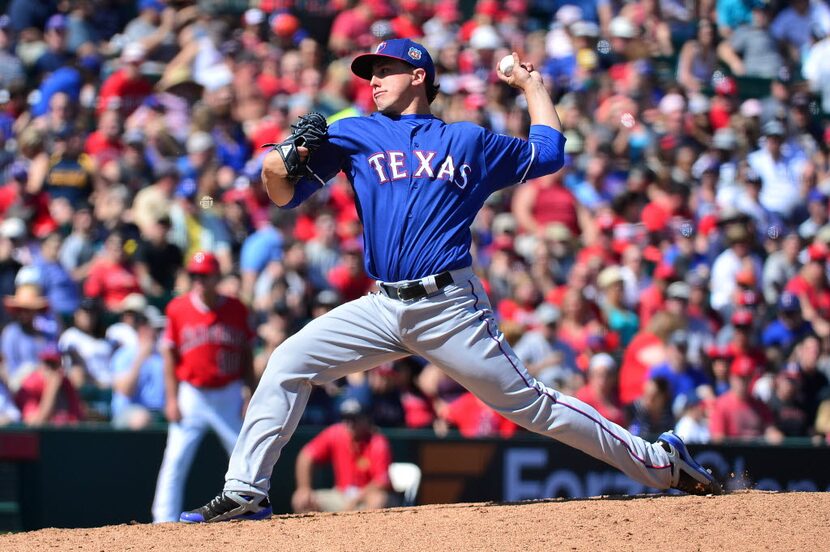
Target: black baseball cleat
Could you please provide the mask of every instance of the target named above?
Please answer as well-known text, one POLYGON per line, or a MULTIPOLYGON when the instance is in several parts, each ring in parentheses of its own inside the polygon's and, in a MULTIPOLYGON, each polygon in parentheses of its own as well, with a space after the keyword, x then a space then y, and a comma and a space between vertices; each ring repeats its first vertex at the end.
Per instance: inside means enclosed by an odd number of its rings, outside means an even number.
POLYGON ((258 497, 230 491, 224 491, 204 506, 192 511, 183 512, 180 517, 180 522, 189 523, 204 523, 237 520, 260 520, 272 516, 272 510, 268 497, 258 497))
POLYGON ((658 439, 658 443, 667 451, 671 464, 672 482, 670 487, 686 493, 696 495, 718 495, 723 493, 722 487, 709 471, 705 469, 692 458, 682 440, 672 432, 665 432, 658 439))

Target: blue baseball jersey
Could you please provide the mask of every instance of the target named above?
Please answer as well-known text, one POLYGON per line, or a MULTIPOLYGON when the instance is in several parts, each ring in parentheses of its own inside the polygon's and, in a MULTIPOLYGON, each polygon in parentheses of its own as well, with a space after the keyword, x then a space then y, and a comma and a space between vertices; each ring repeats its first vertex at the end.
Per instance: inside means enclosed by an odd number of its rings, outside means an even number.
MULTIPOLYGON (((309 166, 322 181, 328 181, 342 169, 354 188, 357 209, 364 228, 365 270, 372 278, 388 282, 417 279, 444 271, 470 266, 471 224, 488 196, 497 190, 560 169, 564 159, 564 136, 547 126, 532 126, 530 141, 492 133, 473 123, 447 124, 432 115, 390 116, 374 112, 371 116, 342 119, 329 126, 329 140, 310 157, 309 166)), ((307 177, 296 183, 294 196, 286 208, 297 206, 323 185, 316 178, 307 177)))

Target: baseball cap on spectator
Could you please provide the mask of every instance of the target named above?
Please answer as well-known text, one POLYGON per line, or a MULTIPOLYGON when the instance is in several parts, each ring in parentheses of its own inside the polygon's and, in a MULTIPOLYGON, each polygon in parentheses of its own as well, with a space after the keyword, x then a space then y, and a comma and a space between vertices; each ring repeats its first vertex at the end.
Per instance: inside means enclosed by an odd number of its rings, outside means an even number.
POLYGON ((579 132, 572 130, 568 130, 563 134, 566 139, 566 141, 564 149, 565 153, 570 155, 582 153, 584 146, 584 141, 579 132))
POLYGON ((435 67, 432 59, 425 47, 409 39, 395 39, 382 42, 378 45, 374 53, 364 54, 358 56, 352 61, 351 70, 358 77, 370 81, 372 77, 372 69, 375 62, 380 59, 396 59, 414 67, 424 69, 429 83, 435 83, 435 67))
POLYGON ((152 328, 157 329, 161 329, 165 327, 167 323, 167 318, 158 308, 153 305, 148 305, 143 311, 142 313, 152 328))
POLYGON ((170 161, 162 159, 154 166, 153 171, 154 177, 159 180, 168 177, 178 178, 180 174, 178 169, 174 163, 170 161))
POLYGON ((289 38, 295 35, 300 28, 300 22, 295 15, 287 13, 281 13, 274 16, 271 21, 271 30, 276 35, 283 38, 289 38))
POLYGON ((15 217, 11 217, 0 223, 0 236, 9 239, 23 239, 27 234, 27 228, 25 223, 22 219, 15 217))
POLYGON ((687 273, 685 281, 691 288, 706 288, 708 285, 708 281, 705 275, 701 274, 699 271, 695 270, 687 273))
POLYGON ((602 289, 608 288, 612 285, 623 281, 623 276, 619 266, 613 265, 602 270, 597 277, 597 285, 602 289))
POLYGON ((737 328, 740 327, 748 327, 752 325, 754 321, 754 316, 751 310, 744 308, 740 308, 735 311, 732 315, 730 319, 731 324, 737 328))
POLYGON ((591 358, 589 365, 589 370, 602 367, 611 369, 615 370, 617 366, 615 360, 610 354, 603 352, 595 354, 591 358))
POLYGON ((654 279, 670 280, 676 278, 677 274, 676 271, 672 265, 668 263, 659 263, 655 269, 654 274, 654 279))
POLYGON ((814 262, 825 262, 828 257, 828 249, 822 242, 816 242, 807 247, 807 254, 809 261, 814 262))
POLYGON ((729 347, 725 346, 720 346, 716 344, 711 344, 706 347, 705 352, 708 357, 714 360, 723 359, 730 359, 733 355, 729 347))
POLYGON ((801 308, 800 301, 797 295, 789 291, 785 291, 780 294, 778 305, 781 312, 798 312, 801 308))
POLYGON ((740 285, 749 286, 756 286, 756 278, 753 270, 749 269, 742 269, 736 274, 735 279, 736 283, 740 285))
POLYGON ((672 332, 669 337, 669 343, 677 347, 684 347, 688 346, 689 338, 688 332, 681 329, 679 329, 672 332))
POLYGON ((689 97, 688 107, 690 112, 695 115, 708 113, 710 109, 710 101, 705 95, 701 94, 694 94, 689 97))
POLYGON ((566 27, 567 27, 579 21, 583 18, 583 10, 578 6, 570 4, 566 4, 557 10, 555 16, 556 21, 566 27))
POLYGON ((358 399, 350 397, 344 400, 339 407, 339 411, 341 418, 348 420, 352 420, 367 414, 362 404, 358 399))
POLYGON ((0 30, 4 31, 11 27, 11 20, 8 15, 3 14, 5 15, 0 15, 0 30))
POLYGON ((318 292, 314 299, 315 306, 320 306, 332 308, 341 304, 342 300, 339 294, 332 290, 326 289, 318 292))
POLYGON ((122 51, 121 56, 121 61, 124 63, 139 63, 145 60, 146 50, 140 42, 131 42, 126 45, 122 51))
POLYGON ((254 26, 259 25, 265 20, 265 15, 263 11, 257 8, 250 8, 244 12, 242 19, 244 25, 250 26, 254 26))
POLYGON ((730 128, 721 128, 716 131, 713 136, 712 145, 715 149, 730 151, 734 150, 737 146, 737 140, 735 132, 730 128))
POLYGON ((736 301, 738 306, 747 307, 753 307, 759 304, 759 300, 760 298, 758 293, 752 290, 744 290, 738 294, 737 301, 736 301))
POLYGON ((209 133, 202 131, 196 131, 188 137, 186 144, 186 149, 188 154, 194 154, 203 153, 214 147, 214 140, 209 133))
POLYGON ((66 30, 67 26, 67 19, 65 15, 61 14, 55 14, 50 16, 46 24, 45 28, 47 31, 52 30, 56 30, 61 31, 66 30))
POLYGON ((774 119, 765 123, 762 128, 762 132, 764 136, 777 136, 782 137, 786 135, 786 130, 784 126, 780 121, 774 119))
POLYGON ((809 107, 811 100, 810 95, 805 92, 800 91, 793 94, 790 100, 790 104, 794 107, 799 108, 805 108, 809 107))
POLYGON ((138 129, 130 129, 124 133, 123 140, 126 145, 144 145, 146 137, 142 131, 138 129))
POLYGON ((28 181, 28 169, 27 164, 21 161, 16 161, 11 165, 10 170, 10 174, 13 179, 17 181, 22 183, 28 181))
POLYGON ((452 0, 443 0, 436 6, 435 11, 436 16, 446 23, 454 23, 460 19, 461 15, 460 11, 458 9, 456 2, 452 0))
POLYGON ((20 268, 15 276, 14 281, 15 286, 36 285, 41 286, 41 271, 39 267, 34 265, 25 265, 20 268))
POLYGON ((669 114, 678 111, 683 111, 685 108, 685 100, 680 94, 674 93, 668 93, 660 101, 658 107, 659 111, 663 114, 669 114))
POLYGON ((147 300, 143 294, 137 293, 130 293, 121 302, 118 307, 119 312, 128 312, 143 313, 146 308, 147 308, 148 304, 147 300))
POLYGON ((824 194, 824 193, 817 189, 812 189, 808 195, 808 202, 813 202, 826 203, 828 200, 828 196, 824 194))
POLYGON ((561 242, 569 242, 573 237, 573 235, 569 228, 564 224, 560 222, 553 222, 555 223, 548 224, 545 229, 545 238, 550 241, 561 242))
POLYGON ((164 3, 160 0, 140 0, 138 6, 139 11, 152 10, 161 13, 165 8, 164 3))
POLYGON ((187 272, 191 274, 208 275, 214 275, 219 273, 219 264, 217 259, 213 253, 203 251, 199 251, 194 254, 187 264, 187 272))
POLYGON ((198 191, 198 184, 194 178, 185 178, 177 184, 174 196, 180 198, 193 199, 198 191))
POLYGON ((612 37, 631 39, 636 37, 637 31, 635 27, 629 19, 623 16, 617 16, 612 19, 609 26, 609 31, 612 37))
POLYGON ((724 77, 717 79, 714 84, 714 89, 717 95, 732 97, 738 93, 736 81, 732 77, 724 76, 724 77))
POLYGON ((502 40, 495 28, 490 25, 480 25, 472 33, 469 43, 471 48, 478 50, 494 50, 501 47, 503 44, 502 40))
POLYGON ((38 359, 44 362, 49 363, 60 363, 62 356, 60 350, 57 343, 51 342, 45 345, 38 353, 38 359))
POLYGON ((371 24, 370 31, 372 35, 379 40, 386 40, 393 39, 397 37, 395 30, 391 22, 386 20, 379 20, 371 24))
POLYGON ((763 110, 761 102, 758 99, 752 98, 745 100, 741 105, 740 110, 740 114, 744 117, 748 118, 752 118, 759 117, 763 110))
POLYGON ((549 303, 545 302, 537 307, 534 312, 534 317, 538 324, 543 325, 548 325, 556 323, 561 318, 561 313, 559 309, 549 303))
POLYGON ((14 295, 4 297, 4 304, 7 309, 14 309, 33 310, 38 311, 47 309, 49 305, 48 299, 42 296, 40 286, 30 284, 16 287, 14 295))
POLYGON ((599 36, 600 29, 598 25, 593 22, 580 20, 570 25, 570 32, 575 37, 582 37, 595 38, 599 36))
POLYGON ((102 307, 101 303, 98 299, 90 297, 83 297, 79 304, 78 309, 92 312, 96 314, 100 311, 102 307))
POLYGON ((691 293, 691 286, 687 283, 683 281, 676 281, 669 285, 666 290, 666 299, 676 299, 688 301, 691 293))
POLYGON ((495 18, 500 15, 500 6, 498 0, 480 0, 476 5, 475 12, 478 14, 490 16, 495 18))
POLYGON ((492 226, 493 233, 497 234, 510 233, 516 232, 518 224, 514 216, 510 213, 498 213, 493 219, 492 226))
POLYGON ((726 229, 726 235, 727 241, 731 244, 744 243, 748 243, 751 237, 749 231, 743 226, 734 224, 730 224, 726 229))
POLYGON ((730 375, 741 377, 750 377, 756 372, 757 366, 756 362, 750 356, 744 355, 740 355, 734 358, 730 366, 730 375))

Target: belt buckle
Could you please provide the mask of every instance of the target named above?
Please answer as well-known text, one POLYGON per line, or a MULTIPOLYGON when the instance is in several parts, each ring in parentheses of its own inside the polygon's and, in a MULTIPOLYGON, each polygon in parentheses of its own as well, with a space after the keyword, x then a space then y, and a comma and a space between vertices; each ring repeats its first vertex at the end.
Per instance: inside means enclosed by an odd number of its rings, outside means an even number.
POLYGON ((415 281, 407 284, 396 289, 400 300, 405 301, 411 301, 419 298, 417 292, 423 290, 423 286, 419 281, 415 281), (404 294, 408 295, 408 291, 415 290, 417 295, 410 297, 404 297, 404 294))

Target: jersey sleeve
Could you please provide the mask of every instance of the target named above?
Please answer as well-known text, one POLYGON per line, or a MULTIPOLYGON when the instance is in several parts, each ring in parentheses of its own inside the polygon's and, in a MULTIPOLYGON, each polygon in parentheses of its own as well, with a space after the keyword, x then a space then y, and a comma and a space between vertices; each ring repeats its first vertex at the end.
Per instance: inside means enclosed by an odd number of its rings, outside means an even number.
POLYGON ((495 190, 521 183, 528 179, 550 174, 560 169, 564 163, 564 137, 559 131, 543 125, 532 125, 530 131, 529 140, 487 132, 484 133, 483 162, 487 169, 487 176, 491 189, 495 190))
POLYGON ((329 138, 314 152, 310 156, 307 165, 313 174, 302 178, 295 184, 295 192, 291 201, 282 208, 294 208, 307 199, 334 177, 344 166, 349 156, 344 147, 345 143, 344 136, 343 121, 336 122, 329 126, 329 138))

